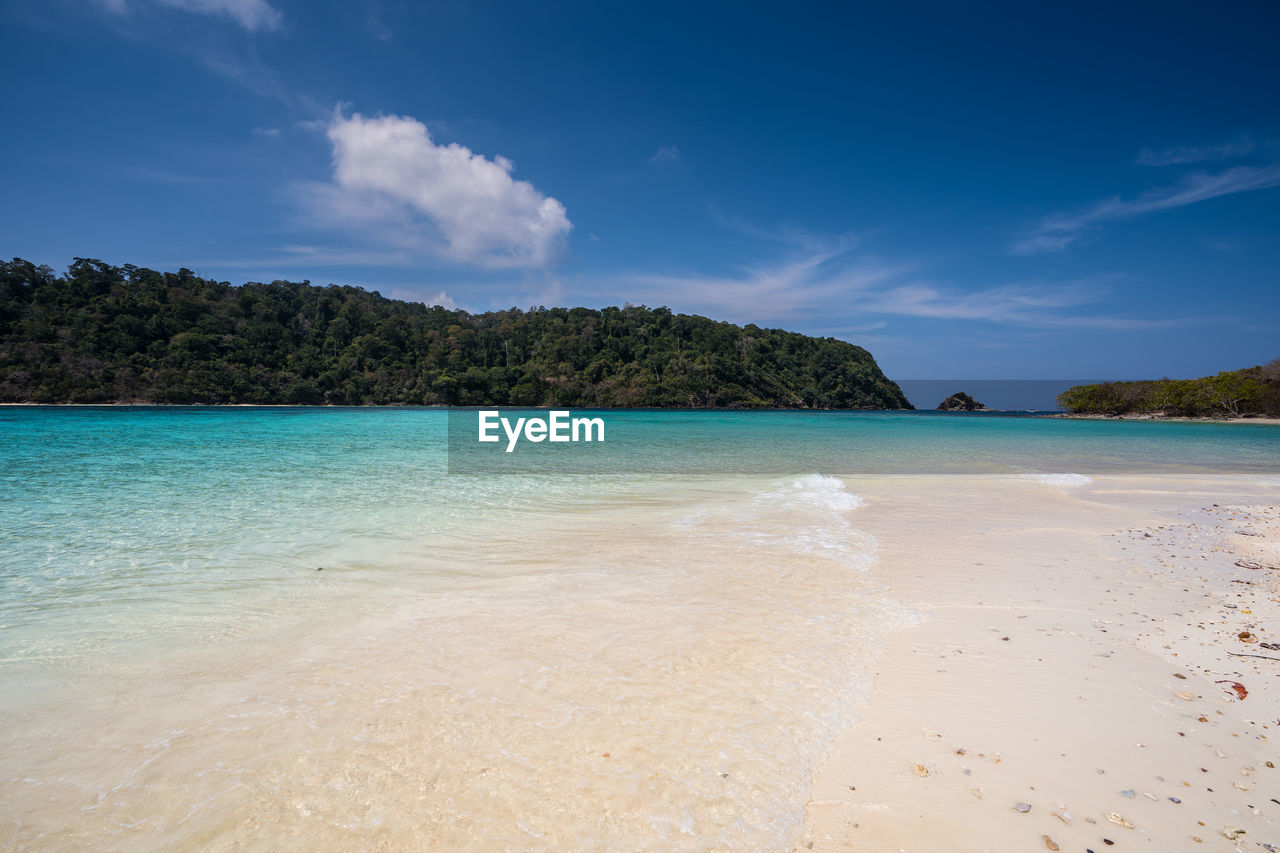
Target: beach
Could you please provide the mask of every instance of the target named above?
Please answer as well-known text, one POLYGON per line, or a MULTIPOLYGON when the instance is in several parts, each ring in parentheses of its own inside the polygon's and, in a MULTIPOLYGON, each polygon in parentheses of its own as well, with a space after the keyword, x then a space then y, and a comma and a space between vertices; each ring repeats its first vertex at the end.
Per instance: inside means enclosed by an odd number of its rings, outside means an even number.
POLYGON ((506 473, 449 473, 446 414, 437 410, 27 408, 5 408, 0 581, 0 846, 11 849, 558 850, 993 850, 1150 845, 1173 850, 1243 828, 1245 842, 1273 843, 1265 759, 1275 708, 1273 662, 1224 655, 1261 649, 1236 638, 1244 630, 1272 643, 1276 572, 1234 566, 1236 559, 1274 565, 1280 436, 1273 428, 892 413, 606 412, 604 454, 506 473), (1248 697, 1236 699, 1217 680, 1239 681, 1248 697))
POLYGON ((1175 423, 1211 423, 1216 424, 1267 425, 1271 426, 1280 425, 1280 418, 1255 416, 1229 417, 1189 417, 1149 413, 1131 413, 1119 415, 1084 414, 1056 414, 1051 417, 1066 419, 1100 420, 1153 421, 1175 423))
POLYGON ((1280 843, 1276 737, 1280 732, 1280 654, 1259 644, 1280 642, 1280 521, 1273 478, 1070 478, 1010 488, 1009 482, 866 482, 855 486, 868 502, 858 520, 881 544, 875 574, 893 594, 927 614, 923 623, 891 634, 875 666, 875 687, 854 728, 841 739, 817 780, 800 849, 886 851, 1115 850, 1275 849, 1280 843))

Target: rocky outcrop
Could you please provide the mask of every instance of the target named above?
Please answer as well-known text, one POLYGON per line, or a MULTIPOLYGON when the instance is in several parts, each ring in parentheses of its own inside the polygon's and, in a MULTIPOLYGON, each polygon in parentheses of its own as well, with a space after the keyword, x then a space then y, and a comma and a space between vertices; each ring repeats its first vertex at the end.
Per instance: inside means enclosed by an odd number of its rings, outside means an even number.
POLYGON ((948 397, 937 406, 938 411, 988 411, 987 407, 964 392, 959 392, 948 397))

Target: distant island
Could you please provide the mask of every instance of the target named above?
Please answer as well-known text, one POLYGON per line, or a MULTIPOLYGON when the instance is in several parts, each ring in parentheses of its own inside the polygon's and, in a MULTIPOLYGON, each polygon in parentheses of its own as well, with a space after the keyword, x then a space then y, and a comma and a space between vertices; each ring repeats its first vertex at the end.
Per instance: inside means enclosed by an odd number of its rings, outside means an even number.
POLYGON ((1103 383, 1073 386, 1057 397, 1059 406, 1068 414, 1117 416, 1138 415, 1169 417, 1280 417, 1280 358, 1265 365, 1218 373, 1213 376, 1182 380, 1168 379, 1103 383))
POLYGON ((942 411, 988 411, 987 407, 966 393, 958 392, 949 396, 938 405, 937 410, 942 411))
POLYGON ((590 407, 912 409, 898 385, 886 378, 868 351, 846 342, 644 307, 510 309, 477 314, 388 298, 357 287, 282 281, 236 285, 197 277, 192 271, 164 272, 128 265, 117 267, 94 259, 76 259, 65 276, 22 259, 0 263, 0 403, 328 404, 333 405, 498 405, 590 407))

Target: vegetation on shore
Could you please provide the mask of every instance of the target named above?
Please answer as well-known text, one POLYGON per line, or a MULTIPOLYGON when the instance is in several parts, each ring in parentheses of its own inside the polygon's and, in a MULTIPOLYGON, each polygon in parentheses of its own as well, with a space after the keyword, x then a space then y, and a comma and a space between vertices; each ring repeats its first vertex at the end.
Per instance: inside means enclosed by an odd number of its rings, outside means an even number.
POLYGON ((510 309, 479 314, 390 299, 357 287, 278 281, 237 286, 198 277, 187 268, 171 273, 78 258, 65 275, 21 259, 0 263, 0 402, 276 403, 362 405, 511 405, 585 407, 912 408, 898 386, 885 377, 868 351, 843 341, 727 323, 645 307, 510 309))
POLYGON ((1105 383, 1072 386, 1057 397, 1058 405, 1070 414, 1091 414, 1116 416, 1142 414, 1172 417, 1217 417, 1280 416, 1280 358, 1265 365, 1218 373, 1214 376, 1182 380, 1169 379, 1105 383))

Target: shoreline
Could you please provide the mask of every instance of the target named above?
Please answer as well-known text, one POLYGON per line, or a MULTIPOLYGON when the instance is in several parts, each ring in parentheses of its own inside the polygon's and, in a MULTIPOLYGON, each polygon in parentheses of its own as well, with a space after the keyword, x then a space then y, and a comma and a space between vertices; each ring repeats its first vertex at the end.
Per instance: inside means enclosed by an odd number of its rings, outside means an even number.
MULTIPOLYGON (((675 407, 667 408, 639 407, 560 407, 583 411, 722 412, 814 412, 837 413, 909 413, 960 417, 1003 416, 1075 420, 1118 421, 1151 421, 1177 423, 1280 425, 1280 417, 1200 417, 1166 416, 1146 413, 1118 415, 1082 414, 1020 409, 987 409, 975 411, 949 411, 933 409, 822 409, 795 407, 781 408, 675 407)), ((116 402, 93 403, 68 402, 52 403, 0 402, 0 408, 39 408, 58 409, 75 408, 236 409, 253 408, 334 410, 341 409, 415 409, 447 411, 484 409, 547 410, 558 408, 551 406, 465 405, 433 404, 356 404, 350 405, 270 403, 180 403, 116 402)))
MULTIPOLYGON (((1016 409, 986 409, 978 411, 950 411, 931 409, 822 409, 795 407, 782 408, 672 407, 561 407, 580 411, 725 412, 808 412, 831 413, 910 413, 934 416, 962 417, 1003 416, 1077 420, 1120 421, 1149 421, 1190 423, 1280 425, 1280 417, 1179 417, 1145 414, 1108 415, 1082 414, 1016 409)), ((554 406, 463 405, 433 404, 354 404, 350 405, 269 403, 177 403, 121 402, 81 403, 77 402, 47 403, 0 402, 0 407, 61 409, 68 408, 227 409, 261 408, 333 410, 342 409, 415 409, 447 411, 484 409, 547 410, 558 408, 554 406)))
POLYGON ((1280 572, 1240 567, 1235 560, 1280 566, 1280 512, 1275 509, 1274 488, 1237 479, 1107 478, 1080 488, 1005 490, 964 483, 948 492, 850 480, 849 488, 868 500, 854 523, 881 541, 881 561, 872 572, 891 594, 928 616, 921 625, 890 633, 876 662, 870 704, 857 710, 860 721, 839 739, 815 782, 798 850, 937 851, 1186 849, 1234 840, 1231 850, 1280 848, 1280 806, 1274 802, 1276 717, 1280 663, 1228 654, 1280 655, 1260 645, 1280 642, 1280 572), (1248 697, 1238 698, 1232 683, 1244 685, 1248 697))
POLYGON ((1280 425, 1280 417, 1244 416, 1237 417, 1181 416, 1169 416, 1147 413, 1134 413, 1119 415, 1058 413, 1046 415, 1045 417, 1070 420, 1135 421, 1148 421, 1194 423, 1239 424, 1280 425))

